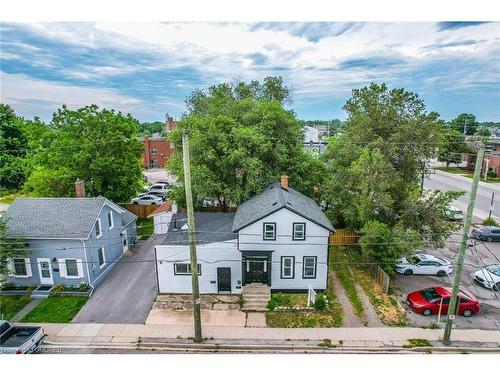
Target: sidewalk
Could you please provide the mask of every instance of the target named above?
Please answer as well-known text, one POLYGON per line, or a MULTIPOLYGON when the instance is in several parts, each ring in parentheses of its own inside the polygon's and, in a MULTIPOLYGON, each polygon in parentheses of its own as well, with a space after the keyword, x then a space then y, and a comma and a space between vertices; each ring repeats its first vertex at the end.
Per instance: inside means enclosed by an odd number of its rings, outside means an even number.
MULTIPOLYGON (((443 329, 377 327, 373 328, 362 327, 350 328, 259 328, 207 325, 202 327, 203 337, 207 339, 250 340, 254 344, 259 340, 291 341, 296 340, 309 340, 318 341, 329 340, 333 343, 341 343, 345 346, 360 347, 380 347, 387 346, 400 347, 407 344, 407 340, 417 338, 437 342, 442 339, 443 329)), ((70 343, 78 343, 82 345, 124 343, 134 344, 147 340, 160 342, 167 339, 191 339, 194 335, 193 325, 177 325, 155 324, 150 325, 134 324, 41 324, 48 336, 46 342, 57 344, 70 343)), ((480 330, 476 329, 466 330, 454 329, 452 333, 452 341, 485 344, 491 344, 495 347, 500 347, 500 332, 492 330, 480 330)))

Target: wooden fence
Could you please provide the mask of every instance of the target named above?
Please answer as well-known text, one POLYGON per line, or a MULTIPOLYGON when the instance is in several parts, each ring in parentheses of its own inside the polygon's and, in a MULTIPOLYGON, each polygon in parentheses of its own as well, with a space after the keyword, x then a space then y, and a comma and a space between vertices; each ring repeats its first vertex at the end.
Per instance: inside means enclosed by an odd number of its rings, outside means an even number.
POLYGON ((329 239, 329 245, 333 245, 354 244, 357 243, 359 237, 357 233, 353 231, 346 229, 336 229, 336 230, 335 234, 331 235, 329 239))
POLYGON ((125 204, 121 204, 121 208, 122 207, 138 216, 138 218, 144 219, 146 218, 154 211, 160 206, 156 205, 145 205, 125 204))
POLYGON ((370 274, 381 287, 386 294, 388 293, 390 278, 388 274, 384 271, 383 271, 381 267, 375 264, 369 264, 368 266, 367 264, 367 269, 370 274))

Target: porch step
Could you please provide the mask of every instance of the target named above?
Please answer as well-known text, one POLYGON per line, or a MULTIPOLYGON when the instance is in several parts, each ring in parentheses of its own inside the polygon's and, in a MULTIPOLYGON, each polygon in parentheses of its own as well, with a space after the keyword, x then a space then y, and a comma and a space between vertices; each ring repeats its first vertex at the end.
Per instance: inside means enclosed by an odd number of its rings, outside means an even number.
POLYGON ((270 298, 271 294, 270 288, 266 285, 258 284, 250 284, 243 287, 243 301, 244 301, 242 309, 244 311, 267 311, 267 304, 270 298))

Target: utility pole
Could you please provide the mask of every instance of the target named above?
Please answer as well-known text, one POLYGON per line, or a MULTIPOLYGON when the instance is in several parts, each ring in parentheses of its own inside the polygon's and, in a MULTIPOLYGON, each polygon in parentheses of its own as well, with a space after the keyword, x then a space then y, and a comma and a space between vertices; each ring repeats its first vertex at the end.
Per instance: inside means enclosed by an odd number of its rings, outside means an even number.
POLYGON ((463 135, 466 136, 467 134, 467 119, 465 119, 464 122, 464 131, 463 135))
POLYGON ((493 192, 492 191, 492 196, 490 204, 488 219, 490 220, 491 219, 492 209, 493 211, 494 199, 495 193, 493 192))
POLYGON ((467 248, 469 231, 471 225, 477 190, 479 182, 485 151, 485 147, 483 143, 478 151, 475 168, 468 206, 467 210, 467 214, 463 230, 463 234, 459 251, 453 284, 452 293, 450 299, 446 322, 443 339, 443 343, 446 345, 450 345, 450 339, 452 326, 457 308, 457 297, 459 290, 465 254, 467 248))
POLYGON ((188 223, 188 232, 190 255, 190 264, 192 279, 192 288, 194 319, 194 329, 195 333, 194 342, 202 342, 201 316, 198 275, 198 267, 196 249, 196 242, 195 225, 193 203, 191 186, 190 163, 189 142, 186 130, 184 130, 182 135, 183 157, 184 181, 186 200, 188 223))

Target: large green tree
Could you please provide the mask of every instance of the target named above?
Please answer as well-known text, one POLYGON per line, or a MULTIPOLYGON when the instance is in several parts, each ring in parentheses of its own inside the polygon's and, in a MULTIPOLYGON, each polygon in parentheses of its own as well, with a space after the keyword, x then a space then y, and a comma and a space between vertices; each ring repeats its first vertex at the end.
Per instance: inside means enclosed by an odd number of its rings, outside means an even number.
POLYGON ((478 125, 476 121, 476 117, 472 114, 462 113, 454 119, 449 122, 450 127, 456 130, 461 134, 464 134, 464 128, 466 131, 466 135, 475 135, 478 125))
POLYGON ((21 189, 27 177, 27 165, 26 160, 28 140, 23 131, 23 120, 17 116, 12 108, 5 104, 0 104, 0 188, 10 190, 17 190, 21 189))
MULTIPOLYGON (((182 152, 181 136, 184 129, 189 133, 191 160, 191 169, 193 193, 198 202, 205 198, 217 199, 225 211, 232 204, 238 204, 244 201, 284 174, 290 176, 290 185, 306 194, 319 198, 321 182, 324 177, 324 163, 303 151, 303 134, 302 126, 293 112, 284 108, 284 103, 289 102, 289 90, 284 86, 281 77, 267 77, 262 84, 256 81, 218 84, 206 90, 197 90, 186 100, 188 111, 178 122, 178 128, 169 135, 175 146, 175 152, 169 163, 169 168, 183 183, 182 152)), ((184 198, 182 185, 172 195, 182 204, 184 198)))
POLYGON ((447 167, 451 164, 457 164, 461 163, 463 154, 469 152, 470 148, 465 141, 463 135, 454 129, 450 129, 445 132, 443 144, 439 147, 438 160, 445 162, 447 167))
POLYGON ((138 122, 129 115, 123 115, 112 110, 99 110, 95 104, 72 111, 64 106, 53 117, 48 129, 36 124, 31 131, 42 136, 38 141, 33 141, 30 160, 33 166, 33 171, 26 184, 27 191, 33 196, 75 196, 74 182, 78 179, 84 180, 87 194, 91 196, 102 195, 116 202, 126 202, 140 190, 142 170, 141 166, 142 144, 137 140, 138 122))
POLYGON ((330 174, 324 194, 327 204, 327 214, 337 225, 360 231, 366 236, 362 242, 362 250, 384 264, 422 244, 440 246, 454 228, 445 218, 445 206, 457 197, 456 193, 423 194, 420 188, 421 175, 426 173, 426 162, 435 156, 442 140, 442 124, 437 113, 428 113, 422 100, 415 94, 402 89, 389 89, 383 84, 371 84, 370 86, 354 90, 344 109, 348 115, 341 135, 331 141, 325 156, 330 174), (372 247, 373 242, 383 242, 372 247))
POLYGON ((0 276, 9 273, 9 262, 11 258, 17 257, 21 257, 28 253, 28 251, 25 247, 25 245, 21 238, 7 238, 7 221, 4 215, 0 215, 0 276))

